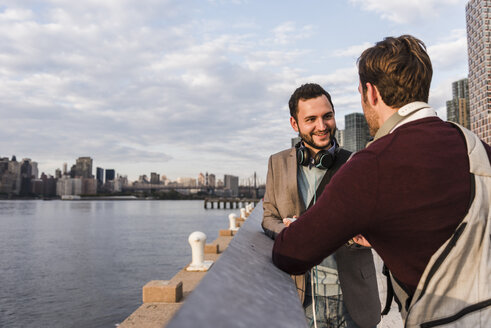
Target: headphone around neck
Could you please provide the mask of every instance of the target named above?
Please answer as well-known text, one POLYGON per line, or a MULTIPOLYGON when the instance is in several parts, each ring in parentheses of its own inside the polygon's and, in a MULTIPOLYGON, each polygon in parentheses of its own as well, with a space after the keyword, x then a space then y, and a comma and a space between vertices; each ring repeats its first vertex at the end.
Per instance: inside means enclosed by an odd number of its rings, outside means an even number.
MULTIPOLYGON (((330 169, 333 165, 336 159, 336 155, 338 152, 339 146, 335 139, 334 140, 335 147, 334 154, 326 150, 321 150, 315 155, 313 159, 314 161, 313 165, 317 168, 326 170, 330 169)), ((296 151, 297 162, 299 165, 306 166, 311 163, 311 157, 309 149, 303 144, 302 140, 295 145, 296 151)))

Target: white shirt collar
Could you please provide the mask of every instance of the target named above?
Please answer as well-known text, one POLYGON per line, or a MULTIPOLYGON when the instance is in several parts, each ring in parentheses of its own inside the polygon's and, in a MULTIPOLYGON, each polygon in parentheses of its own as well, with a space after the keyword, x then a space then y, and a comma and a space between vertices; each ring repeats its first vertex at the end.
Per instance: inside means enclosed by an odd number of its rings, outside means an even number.
POLYGON ((424 118, 437 116, 437 114, 435 110, 426 103, 424 102, 413 102, 408 104, 407 104, 400 108, 398 109, 399 113, 403 113, 404 112, 412 107, 421 108, 420 110, 399 122, 389 133, 391 133, 399 127, 407 123, 424 118))

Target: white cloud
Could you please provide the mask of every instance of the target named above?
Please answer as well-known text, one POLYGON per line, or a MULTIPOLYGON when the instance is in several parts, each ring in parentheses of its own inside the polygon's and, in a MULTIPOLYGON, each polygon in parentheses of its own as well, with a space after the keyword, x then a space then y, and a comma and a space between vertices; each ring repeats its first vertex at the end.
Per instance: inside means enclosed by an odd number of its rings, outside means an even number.
POLYGON ((431 59, 434 66, 438 68, 453 68, 457 65, 461 65, 466 63, 467 59, 467 45, 466 30, 452 30, 450 35, 447 39, 439 43, 434 44, 428 47, 428 53, 431 59))
POLYGON ((304 39, 310 37, 312 33, 313 27, 312 25, 306 25, 299 28, 295 22, 289 21, 290 22, 285 22, 279 25, 273 29, 274 38, 273 38, 272 42, 276 44, 282 45, 286 45, 294 42, 300 39, 304 39))
POLYGON ((458 0, 414 0, 410 1, 404 0, 349 0, 352 5, 359 6, 364 10, 376 12, 378 14, 383 18, 398 23, 408 23, 416 20, 432 18, 438 15, 438 9, 442 6, 454 5, 462 1, 458 0))
POLYGON ((338 49, 333 51, 332 55, 335 57, 353 57, 358 58, 364 50, 374 45, 373 44, 368 42, 364 43, 359 45, 354 45, 344 49, 338 49))

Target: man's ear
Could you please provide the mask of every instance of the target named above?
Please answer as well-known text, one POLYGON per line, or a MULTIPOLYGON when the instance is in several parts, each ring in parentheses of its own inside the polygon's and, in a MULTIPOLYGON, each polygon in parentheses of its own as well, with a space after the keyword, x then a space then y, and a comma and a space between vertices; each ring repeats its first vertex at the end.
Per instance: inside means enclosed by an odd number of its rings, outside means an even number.
POLYGON ((290 123, 292 127, 297 133, 299 132, 298 127, 298 126, 297 122, 294 117, 291 116, 290 119, 290 123))
POLYGON ((368 103, 373 107, 373 106, 377 105, 380 99, 380 94, 376 86, 371 84, 372 83, 367 82, 366 84, 367 90, 366 92, 367 98, 368 103))

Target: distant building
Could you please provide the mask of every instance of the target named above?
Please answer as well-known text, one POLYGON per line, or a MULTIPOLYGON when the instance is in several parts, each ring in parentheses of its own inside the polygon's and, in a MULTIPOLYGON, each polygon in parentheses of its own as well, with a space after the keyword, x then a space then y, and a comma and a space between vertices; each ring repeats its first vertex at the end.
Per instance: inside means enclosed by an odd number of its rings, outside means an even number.
POLYGON ((338 143, 339 147, 344 147, 344 134, 345 130, 342 130, 336 129, 335 133, 335 137, 338 143))
POLYGON ((183 187, 196 187, 197 183, 195 182, 197 182, 195 178, 185 177, 179 177, 178 179, 177 177, 177 182, 178 186, 183 187))
POLYGON ((238 190, 239 180, 237 176, 229 175, 224 175, 224 186, 225 190, 230 190, 230 196, 234 197, 237 196, 238 196, 238 190))
POLYGON ((111 181, 113 181, 115 178, 115 170, 113 169, 106 169, 105 172, 105 180, 106 182, 111 181))
POLYGON ((200 172, 198 176, 197 182, 198 180, 198 186, 204 186, 206 185, 205 176, 204 174, 200 172))
POLYGON ((76 177, 87 178, 93 178, 92 171, 92 165, 93 161, 91 157, 80 157, 76 160, 75 169, 75 175, 76 177))
POLYGON ((491 26, 490 22, 491 8, 491 1, 474 0, 470 0, 467 4, 465 9, 466 13, 467 35, 468 62, 469 70, 468 84, 469 92, 470 124, 471 130, 479 136, 485 143, 491 144, 491 60, 490 50, 491 26))
POLYGON ((82 193, 82 178, 72 178, 66 175, 59 179, 57 180, 56 193, 58 196, 77 195, 81 195, 82 193))
POLYGON ((22 162, 20 166, 20 195, 31 195, 32 192, 31 181, 33 177, 32 170, 33 170, 32 161, 27 158, 22 160, 22 162))
POLYGON ((291 138, 291 146, 292 148, 301 141, 301 138, 299 137, 294 137, 296 138, 291 138))
POLYGON ((104 184, 104 169, 100 167, 97 167, 96 170, 96 175, 97 191, 100 192, 101 192, 104 184))
POLYGON ((362 113, 354 113, 345 115, 344 145, 344 148, 350 151, 355 152, 365 148, 366 144, 369 139, 369 129, 365 117, 362 113))
POLYGON ((0 193, 13 194, 20 195, 21 187, 21 163, 17 162, 15 156, 12 156, 12 160, 9 161, 8 157, 0 158, 0 193))
POLYGON ((208 186, 212 188, 215 188, 216 184, 216 178, 215 174, 209 174, 208 177, 208 186))
POLYGON ((97 180, 94 178, 82 178, 82 188, 81 193, 85 195, 93 195, 97 194, 97 180))
POLYGON ((447 113, 447 120, 453 122, 457 123, 469 129, 470 129, 469 108, 469 97, 468 80, 469 79, 465 78, 452 83, 452 92, 453 96, 452 100, 446 101, 447 113))
POLYGON ((156 185, 160 183, 160 178, 159 174, 155 173, 156 172, 151 172, 150 178, 150 182, 151 184, 155 184, 156 185))
POLYGON ((42 172, 41 179, 43 182, 43 189, 42 196, 47 197, 52 197, 56 195, 56 179, 52 176, 47 176, 43 173, 42 172))

